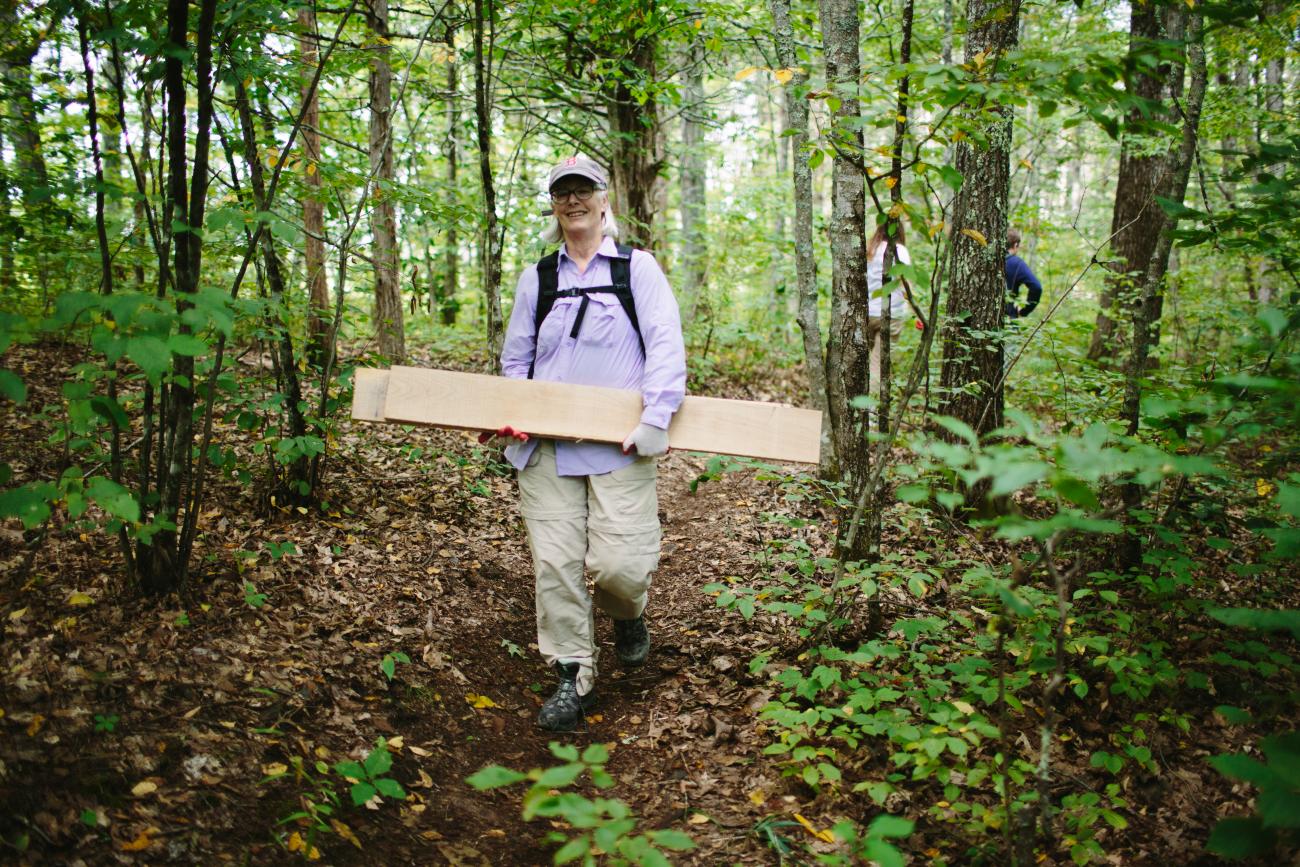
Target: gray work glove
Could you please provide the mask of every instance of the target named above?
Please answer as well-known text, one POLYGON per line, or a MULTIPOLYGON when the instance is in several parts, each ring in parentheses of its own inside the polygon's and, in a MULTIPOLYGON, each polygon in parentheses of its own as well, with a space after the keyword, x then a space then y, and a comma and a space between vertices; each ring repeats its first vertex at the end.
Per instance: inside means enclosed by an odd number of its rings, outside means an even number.
POLYGON ((667 430, 644 423, 640 423, 628 436, 623 442, 622 449, 624 454, 629 454, 634 449, 639 456, 646 457, 659 457, 665 455, 669 448, 669 438, 667 430))

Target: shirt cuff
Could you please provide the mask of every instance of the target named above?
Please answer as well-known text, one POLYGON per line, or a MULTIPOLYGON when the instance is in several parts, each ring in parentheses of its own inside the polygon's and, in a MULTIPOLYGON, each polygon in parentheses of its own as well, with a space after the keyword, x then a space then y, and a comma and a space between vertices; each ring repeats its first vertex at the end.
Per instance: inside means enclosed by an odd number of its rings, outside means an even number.
POLYGON ((652 406, 644 408, 640 418, 641 423, 647 424, 663 430, 668 430, 673 412, 663 407, 652 406))

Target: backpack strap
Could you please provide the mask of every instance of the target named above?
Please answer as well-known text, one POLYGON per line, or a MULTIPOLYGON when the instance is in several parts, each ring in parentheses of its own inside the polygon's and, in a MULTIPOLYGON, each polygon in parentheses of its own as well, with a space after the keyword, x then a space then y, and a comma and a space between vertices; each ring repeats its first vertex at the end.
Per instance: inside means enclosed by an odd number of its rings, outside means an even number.
POLYGON ((618 256, 611 258, 610 263, 611 286, 558 289, 558 250, 544 257, 537 264, 539 284, 538 298, 535 312, 534 361, 530 364, 529 379, 533 378, 535 363, 535 350, 543 321, 550 312, 558 298, 582 296, 582 300, 569 336, 576 339, 584 319, 589 303, 589 294, 614 294, 637 334, 644 358, 645 347, 636 310, 630 275, 630 259, 633 248, 623 245, 617 245, 618 256))
POLYGON ((534 320, 534 356, 529 368, 528 378, 533 379, 536 357, 536 347, 542 323, 553 307, 558 294, 558 249, 539 260, 537 266, 539 288, 534 320))

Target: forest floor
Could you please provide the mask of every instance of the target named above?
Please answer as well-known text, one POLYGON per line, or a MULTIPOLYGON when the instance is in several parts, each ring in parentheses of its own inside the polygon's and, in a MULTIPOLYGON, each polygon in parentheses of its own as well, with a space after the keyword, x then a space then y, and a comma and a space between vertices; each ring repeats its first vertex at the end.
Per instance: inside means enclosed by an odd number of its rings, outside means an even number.
MULTIPOLYGON (((644 830, 672 828, 690 834, 697 846, 673 861, 697 865, 807 863, 833 847, 825 830, 845 816, 864 824, 880 810, 864 797, 815 790, 783 773, 758 714, 775 688, 765 674, 750 675, 747 662, 761 649, 790 652, 789 635, 716 607, 704 584, 751 575, 766 533, 760 514, 789 508, 777 486, 737 472, 690 489, 706 459, 674 452, 661 464, 662 561, 647 610, 654 645, 646 667, 623 671, 614 660, 609 620, 599 623, 606 666, 598 685, 600 701, 584 730, 559 737, 536 728, 537 710, 554 685, 536 654, 530 565, 512 477, 466 433, 344 424, 328 468, 327 504, 320 512, 258 506, 263 497, 227 478, 214 485, 205 507, 195 578, 182 594, 158 601, 124 587, 115 540, 67 523, 35 543, 12 523, 0 530, 0 839, 0 861, 19 863, 282 863, 311 854, 330 864, 530 865, 551 863, 558 821, 521 819, 522 786, 478 792, 464 780, 489 763, 524 771, 556 765, 548 743, 606 744, 615 785, 604 794, 630 804, 644 830), (289 818, 325 784, 315 764, 359 759, 385 737, 395 778, 409 795, 353 809, 345 787, 335 825, 294 855, 282 843, 307 830, 289 818), (380 660, 398 651, 406 655, 388 679, 380 660)), ((1203 763, 1210 746, 1197 729, 1179 753, 1188 763, 1133 789, 1130 832, 1107 839, 1111 863, 1197 863, 1215 813, 1238 796, 1203 763)), ((44 345, 11 349, 5 363, 23 374, 30 390, 28 408, 3 407, 4 454, 20 481, 57 470, 58 452, 42 445, 51 428, 35 411, 56 402, 70 352, 44 345)), ((903 844, 913 863, 966 863, 948 828, 925 820, 928 803, 905 792, 886 807, 919 820, 916 834, 903 844)), ((794 387, 772 384, 723 388, 723 396, 780 400, 794 387)), ((1064 773, 1087 774, 1086 752, 1067 758, 1064 773)), ((1038 863, 1069 863, 1064 851, 1038 863)))

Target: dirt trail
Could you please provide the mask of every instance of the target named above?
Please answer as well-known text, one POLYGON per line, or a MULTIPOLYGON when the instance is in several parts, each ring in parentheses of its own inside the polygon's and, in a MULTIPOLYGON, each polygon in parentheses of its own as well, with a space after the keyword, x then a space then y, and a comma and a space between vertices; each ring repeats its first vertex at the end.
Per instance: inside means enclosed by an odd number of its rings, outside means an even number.
MULTIPOLYGON (((612 629, 607 618, 598 618, 604 667, 598 686, 600 701, 585 730, 558 737, 535 728, 535 710, 554 685, 531 647, 524 661, 503 671, 493 654, 461 647, 469 658, 461 670, 471 683, 497 684, 507 709, 485 723, 490 733, 467 754, 463 768, 495 762, 519 769, 555 764, 546 746, 553 740, 580 746, 599 741, 612 747, 608 768, 618 784, 603 795, 624 799, 642 819, 640 830, 672 827, 691 834, 699 848, 673 858, 683 864, 764 864, 775 859, 749 831, 775 804, 761 805, 759 798, 775 798, 781 784, 759 754, 766 742, 754 732, 755 714, 768 695, 750 681, 744 667, 755 648, 733 616, 716 608, 702 586, 752 569, 744 549, 758 541, 752 524, 757 483, 737 475, 688 490, 704 461, 675 453, 661 465, 660 508, 664 532, 663 555, 647 611, 654 647, 644 668, 623 671, 612 656, 612 629)), ((477 794, 449 779, 444 786, 448 801, 464 798, 474 819, 456 809, 438 831, 447 838, 433 846, 444 857, 465 857, 476 851, 491 864, 549 864, 553 846, 536 847, 548 826, 519 821, 519 788, 496 794, 477 794)), ((485 611, 479 648, 496 649, 490 636, 498 634, 524 649, 533 641, 531 589, 521 585, 510 604, 485 611)), ((520 528, 507 556, 521 579, 529 574, 520 528)))

